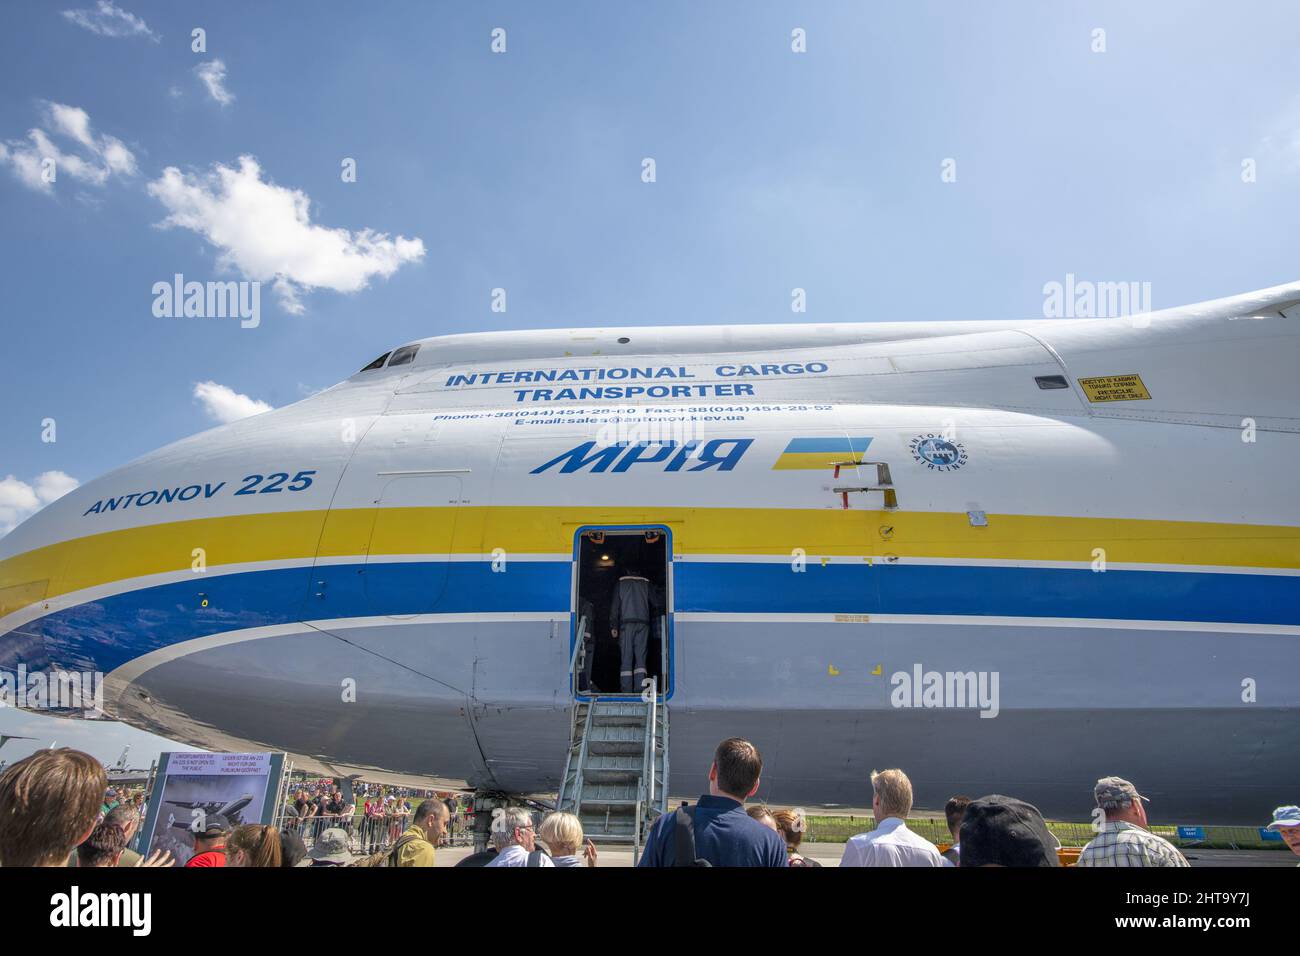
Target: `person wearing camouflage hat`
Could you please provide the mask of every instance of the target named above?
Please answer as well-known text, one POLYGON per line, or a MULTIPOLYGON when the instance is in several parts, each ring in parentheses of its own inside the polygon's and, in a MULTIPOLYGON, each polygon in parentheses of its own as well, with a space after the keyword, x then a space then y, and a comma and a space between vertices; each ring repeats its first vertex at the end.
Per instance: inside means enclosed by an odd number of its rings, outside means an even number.
POLYGON ((1094 789, 1094 797, 1104 821, 1096 824, 1097 834, 1082 850, 1077 866, 1084 867, 1189 867, 1186 858, 1168 841, 1150 832, 1144 804, 1147 800, 1132 783, 1122 778, 1112 776, 1098 780, 1094 789))
POLYGON ((353 858, 348 846, 348 834, 341 828, 329 828, 322 832, 308 854, 312 862, 309 866, 348 866, 353 858))
POLYGON ((1300 855, 1300 806, 1290 805, 1276 808, 1273 813, 1273 820, 1266 828, 1271 831, 1280 832, 1283 839, 1295 854, 1300 855))

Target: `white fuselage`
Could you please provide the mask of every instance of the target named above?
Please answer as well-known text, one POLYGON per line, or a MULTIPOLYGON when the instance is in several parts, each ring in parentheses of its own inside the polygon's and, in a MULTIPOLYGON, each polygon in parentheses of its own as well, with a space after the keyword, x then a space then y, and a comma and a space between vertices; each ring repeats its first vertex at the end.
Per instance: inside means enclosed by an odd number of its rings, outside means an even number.
POLYGON ((913 777, 919 806, 938 805, 953 793, 1015 793, 1054 815, 1088 813, 1092 781, 1113 773, 1134 779, 1153 800, 1152 814, 1198 822, 1263 815, 1300 781, 1291 758, 1300 739, 1300 685, 1276 676, 1300 632, 1300 513, 1294 492, 1300 457, 1300 334, 1288 311, 1300 292, 1291 287, 1134 321, 945 322, 488 333, 423 340, 410 363, 366 371, 305 401, 174 443, 74 491, 0 541, 0 667, 96 669, 108 674, 108 712, 199 747, 281 749, 336 767, 376 767, 522 793, 556 788, 567 744, 577 536, 584 528, 664 530, 670 554, 664 652, 672 724, 673 792, 694 791, 719 738, 747 735, 764 751, 767 801, 864 803, 871 769, 900 765, 913 777))

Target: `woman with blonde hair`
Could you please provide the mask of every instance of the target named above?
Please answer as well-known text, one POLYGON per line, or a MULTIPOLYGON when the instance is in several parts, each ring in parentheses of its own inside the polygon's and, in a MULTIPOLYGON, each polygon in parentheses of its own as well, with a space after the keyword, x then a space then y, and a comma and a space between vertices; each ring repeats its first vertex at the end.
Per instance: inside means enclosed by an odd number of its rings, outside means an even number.
POLYGON ((555 867, 578 867, 583 865, 583 860, 579 858, 578 852, 581 847, 587 866, 596 866, 597 852, 589 839, 584 847, 584 833, 578 817, 572 813, 562 812, 553 812, 546 817, 538 829, 537 834, 550 851, 555 867))
POLYGON ((227 865, 233 867, 265 867, 280 868, 282 860, 281 844, 279 831, 275 827, 258 824, 244 824, 235 828, 226 841, 227 865))
POLYGON ((778 832, 786 842, 787 847, 788 865, 792 867, 821 867, 820 863, 799 853, 798 848, 807 829, 806 819, 800 810, 781 809, 773 812, 771 816, 776 825, 778 832))

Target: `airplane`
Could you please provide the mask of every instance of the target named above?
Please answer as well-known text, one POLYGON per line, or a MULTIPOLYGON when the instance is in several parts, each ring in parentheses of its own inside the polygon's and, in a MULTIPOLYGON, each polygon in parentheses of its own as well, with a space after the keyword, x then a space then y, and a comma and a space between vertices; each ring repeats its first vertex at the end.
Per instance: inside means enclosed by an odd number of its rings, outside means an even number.
POLYGON ((1086 819, 1096 779, 1118 773, 1139 785, 1154 821, 1253 823, 1300 791, 1300 682, 1288 678, 1300 634, 1300 282, 1206 303, 1117 319, 939 320, 503 331, 436 336, 394 347, 341 383, 299 402, 171 443, 66 494, 0 540, 0 665, 104 671, 106 712, 130 725, 209 750, 277 750, 337 766, 416 774, 481 792, 554 793, 561 779, 578 685, 572 672, 580 600, 594 607, 596 687, 624 689, 607 613, 612 577, 631 569, 652 579, 665 598, 649 666, 671 714, 671 793, 699 793, 717 742, 734 734, 756 742, 765 761, 759 798, 782 805, 869 805, 871 770, 900 766, 912 777, 917 807, 940 808, 951 794, 1007 793, 1034 802, 1048 818, 1086 819))
MULTIPOLYGON (((207 801, 189 802, 170 799, 164 799, 165 803, 185 810, 200 811, 203 824, 219 823, 231 829, 243 823, 242 812, 254 799, 254 795, 246 794, 230 802, 216 801, 207 801)), ((194 820, 183 820, 178 822, 173 815, 169 815, 169 826, 183 830, 191 830, 195 828, 194 820)))

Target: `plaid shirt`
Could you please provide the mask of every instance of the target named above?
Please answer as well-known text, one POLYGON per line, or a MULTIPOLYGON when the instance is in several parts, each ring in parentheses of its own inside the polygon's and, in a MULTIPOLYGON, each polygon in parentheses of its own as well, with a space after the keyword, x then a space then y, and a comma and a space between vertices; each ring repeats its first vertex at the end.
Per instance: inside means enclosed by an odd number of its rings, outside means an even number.
POLYGON ((1082 867, 1189 867, 1188 862, 1178 849, 1165 839, 1131 823, 1121 821, 1104 823, 1097 836, 1084 847, 1076 865, 1082 867))

